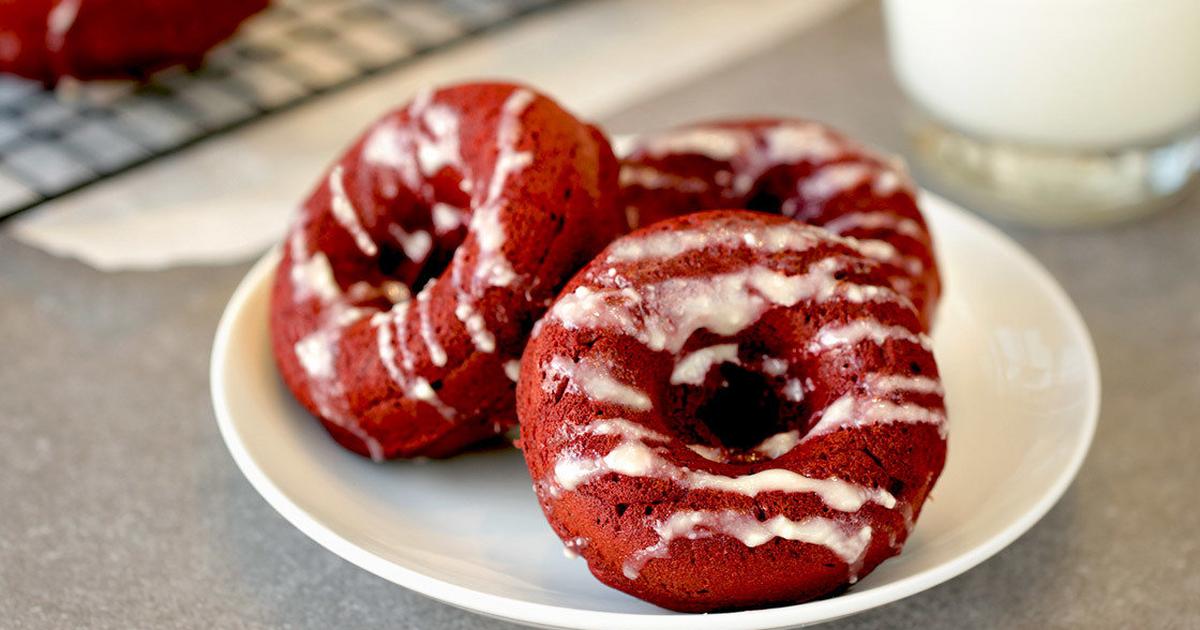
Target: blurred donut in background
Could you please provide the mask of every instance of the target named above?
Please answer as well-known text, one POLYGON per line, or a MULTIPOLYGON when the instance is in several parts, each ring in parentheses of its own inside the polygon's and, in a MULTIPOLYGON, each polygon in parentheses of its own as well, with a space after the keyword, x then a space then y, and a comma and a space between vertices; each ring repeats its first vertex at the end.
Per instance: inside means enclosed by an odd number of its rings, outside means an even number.
POLYGON ((52 85, 67 77, 83 80, 141 78, 156 70, 179 64, 196 67, 212 47, 229 37, 243 21, 266 7, 268 0, 0 0, 0 72, 15 74, 52 85))

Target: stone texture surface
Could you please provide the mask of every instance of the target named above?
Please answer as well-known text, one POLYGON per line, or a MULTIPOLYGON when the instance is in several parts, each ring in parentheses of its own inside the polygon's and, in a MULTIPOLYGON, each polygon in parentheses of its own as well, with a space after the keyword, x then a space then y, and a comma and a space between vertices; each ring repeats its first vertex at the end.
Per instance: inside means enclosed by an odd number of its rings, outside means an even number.
MULTIPOLYGON (((220 440, 209 400, 207 369, 212 335, 221 310, 247 265, 108 275, 25 247, 0 233, 0 583, 0 627, 180 628, 379 627, 442 629, 512 627, 454 609, 380 580, 324 551, 277 516, 240 475, 220 440)), ((1196 627, 1200 622, 1200 512, 1195 501, 1200 457, 1200 195, 1145 221, 1108 230, 1061 233, 1008 230, 1053 272, 1079 306, 1096 340, 1104 379, 1103 412, 1096 440, 1077 482, 1042 522, 995 558, 938 588, 829 626, 840 628, 941 628, 1196 627)), ((718 71, 704 81, 682 86, 607 120, 615 132, 631 132, 687 119, 764 112, 821 118, 887 150, 905 149, 899 122, 904 102, 888 73, 878 7, 870 2, 771 50, 718 71)))

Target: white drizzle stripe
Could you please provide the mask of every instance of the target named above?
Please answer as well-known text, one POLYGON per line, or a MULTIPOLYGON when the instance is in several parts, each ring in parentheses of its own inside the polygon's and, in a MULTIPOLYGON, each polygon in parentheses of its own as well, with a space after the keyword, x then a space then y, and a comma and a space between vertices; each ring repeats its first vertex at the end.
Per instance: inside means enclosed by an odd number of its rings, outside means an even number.
POLYGON ((414 364, 411 352, 405 343, 395 343, 393 328, 398 329, 405 321, 410 303, 396 304, 388 313, 379 312, 372 316, 371 324, 376 327, 376 337, 381 362, 392 379, 406 395, 429 404, 448 422, 456 416, 456 411, 443 402, 425 378, 413 375, 414 364), (400 362, 397 361, 397 348, 400 355, 400 362))
POLYGON ((739 364, 738 353, 738 344, 720 344, 697 350, 689 354, 676 363, 670 378, 671 384, 684 384, 699 385, 703 383, 705 378, 712 367, 724 363, 739 364))
POLYGON ((331 265, 323 252, 309 253, 302 228, 297 227, 289 240, 289 246, 292 265, 290 276, 294 300, 298 303, 314 297, 327 305, 341 296, 341 290, 334 277, 331 265))
POLYGON ((744 131, 736 129, 692 127, 668 131, 640 138, 637 149, 653 157, 661 157, 678 154, 703 156, 714 160, 725 161, 731 160, 747 149, 753 147, 753 137, 744 131))
POLYGON ((917 344, 927 351, 933 349, 931 340, 926 333, 915 333, 901 326, 887 326, 874 319, 859 319, 843 324, 830 324, 821 328, 807 349, 813 353, 828 349, 844 346, 852 346, 867 339, 878 345, 883 345, 889 341, 901 341, 917 344))
POLYGON ((47 51, 55 53, 61 50, 65 42, 66 35, 74 25, 79 11, 82 0, 58 0, 47 15, 47 27, 45 39, 47 51))
POLYGON ((845 261, 834 258, 827 258, 812 265, 804 274, 791 275, 761 266, 752 266, 738 271, 710 276, 673 278, 643 286, 639 291, 629 288, 598 288, 580 287, 560 297, 547 315, 569 329, 597 328, 615 330, 635 338, 653 351, 668 350, 676 354, 696 330, 706 329, 723 336, 731 336, 751 325, 773 306, 793 306, 804 298, 823 302, 837 296, 850 301, 898 301, 900 296, 890 289, 857 285, 837 280, 833 275, 845 261), (643 294, 656 296, 652 304, 643 294))
POLYGON ((853 144, 832 134, 827 128, 815 123, 793 122, 767 128, 763 133, 767 147, 766 156, 767 168, 759 167, 763 171, 770 167, 778 164, 804 162, 822 162, 834 159, 848 150, 856 148, 853 144))
POLYGON ((762 360, 762 369, 767 375, 774 376, 782 376, 787 372, 789 365, 787 360, 780 358, 764 356, 762 360))
MULTIPOLYGON (((799 182, 797 190, 806 203, 815 204, 822 204, 839 195, 864 184, 870 184, 872 193, 880 197, 890 196, 903 186, 903 180, 894 172, 876 164, 865 162, 843 162, 827 164, 799 182)), ((885 211, 878 214, 886 215, 891 213, 885 211)))
POLYGON ((354 324, 369 313, 369 309, 351 307, 340 300, 342 293, 334 278, 326 257, 321 253, 310 254, 302 229, 297 226, 288 242, 293 265, 290 275, 293 286, 293 299, 298 302, 315 297, 329 306, 316 328, 294 344, 293 350, 309 384, 309 394, 321 417, 345 430, 360 440, 373 460, 382 461, 384 454, 381 444, 363 428, 360 423, 345 412, 345 391, 338 377, 336 359, 338 346, 346 328, 354 324))
POLYGON ((502 115, 497 138, 498 151, 492 177, 486 189, 486 196, 477 206, 471 217, 471 230, 477 240, 479 251, 479 260, 474 274, 476 282, 482 282, 484 286, 508 286, 516 277, 515 271, 501 250, 506 238, 504 227, 500 220, 500 214, 507 201, 503 193, 509 178, 529 166, 534 158, 530 152, 518 152, 516 147, 520 139, 520 118, 533 101, 534 95, 527 90, 520 89, 513 92, 502 106, 502 115))
MULTIPOLYGON (((769 469, 747 475, 727 476, 682 467, 668 461, 656 450, 646 445, 645 441, 650 438, 630 433, 619 433, 623 440, 606 455, 585 457, 571 452, 560 454, 555 463, 554 480, 561 489, 570 491, 610 473, 633 477, 665 479, 692 490, 708 490, 734 493, 752 497, 764 492, 815 493, 830 508, 845 512, 855 512, 868 502, 875 502, 889 509, 895 506, 895 498, 885 490, 868 488, 834 478, 814 479, 786 469, 769 469)), ((585 427, 585 431, 593 432, 608 421, 601 420, 585 427)))
POLYGON ((848 393, 830 404, 823 412, 820 419, 804 437, 803 441, 838 430, 844 427, 860 428, 868 425, 900 423, 915 424, 935 424, 942 438, 946 438, 946 416, 942 411, 932 409, 913 403, 898 404, 891 401, 873 396, 857 396, 853 393, 848 393))
POLYGON ((786 381, 782 392, 785 398, 791 402, 798 403, 804 401, 804 389, 800 379, 793 378, 786 381))
POLYGON ((438 280, 434 279, 429 281, 416 298, 419 322, 419 330, 423 340, 428 349, 432 363, 439 367, 444 367, 448 359, 446 352, 438 340, 433 327, 429 309, 430 300, 438 280))
POLYGON ((635 186, 647 189, 656 190, 668 189, 686 193, 701 193, 708 189, 709 185, 703 179, 696 177, 683 177, 661 171, 653 167, 641 165, 626 165, 621 168, 619 180, 622 188, 629 188, 635 186))
POLYGON ((459 119, 449 107, 428 103, 419 109, 424 125, 430 132, 429 137, 419 136, 417 147, 417 160, 422 173, 427 179, 435 176, 446 166, 459 166, 462 162, 459 139, 459 119))
POLYGON ((462 322, 477 350, 484 353, 491 353, 495 351, 496 344, 494 335, 489 331, 482 315, 475 310, 473 306, 460 295, 460 300, 455 309, 456 318, 462 322))
POLYGON ((416 230, 412 232, 407 232, 399 224, 390 224, 388 228, 389 233, 400 246, 405 255, 410 261, 418 263, 424 262, 432 248, 433 242, 431 235, 423 230, 416 230))
POLYGON ((762 454, 772 459, 776 459, 791 451, 800 441, 799 430, 792 430, 778 433, 766 439, 758 445, 753 448, 754 451, 762 454))
POLYGON ((331 212, 336 220, 352 237, 357 247, 367 256, 374 256, 378 254, 377 246, 363 228, 360 222, 358 213, 349 199, 344 186, 344 167, 339 164, 332 169, 329 175, 328 182, 331 198, 331 212))
POLYGON ((562 356, 554 356, 544 367, 546 378, 543 383, 543 389, 553 392, 560 380, 567 380, 567 391, 581 392, 596 401, 612 402, 636 411, 645 411, 651 409, 653 405, 649 397, 642 391, 615 378, 607 367, 585 358, 577 362, 562 356))
POLYGON ((821 242, 832 242, 845 246, 862 255, 895 264, 902 264, 906 259, 888 242, 869 239, 863 240, 833 235, 824 229, 794 221, 740 229, 731 229, 726 227, 655 232, 639 236, 625 237, 615 242, 608 248, 605 261, 609 263, 627 263, 652 259, 669 259, 696 251, 706 251, 715 247, 740 248, 747 247, 766 254, 785 252, 805 252, 821 242))
POLYGON ((701 251, 716 247, 727 247, 731 248, 750 247, 763 253, 770 254, 787 251, 798 252, 807 251, 823 240, 828 241, 828 237, 816 228, 797 222, 782 222, 764 226, 756 226, 745 229, 733 229, 723 226, 717 228, 693 229, 654 232, 644 235, 619 239, 609 247, 606 259, 607 263, 625 263, 653 259, 669 259, 694 251, 701 251))
POLYGON ((927 236, 919 224, 913 219, 886 212, 852 212, 837 217, 820 226, 838 235, 855 230, 891 230, 918 240, 926 240, 927 236))
POLYGON ((464 223, 464 211, 461 209, 448 204, 440 202, 433 204, 431 211, 433 224, 436 232, 440 234, 449 232, 457 228, 464 223))
POLYGON ((507 377, 514 383, 518 382, 520 373, 520 361, 516 359, 512 359, 504 362, 504 370, 507 377))
POLYGON ((390 119, 378 125, 369 135, 363 147, 362 157, 368 164, 390 168, 398 172, 401 179, 408 188, 414 192, 422 190, 422 179, 414 155, 415 151, 412 133, 402 129, 390 119))
POLYGON ((668 556, 670 543, 677 538, 695 539, 718 535, 725 535, 736 539, 747 547, 754 548, 777 538, 825 547, 849 566, 852 575, 856 572, 872 539, 872 529, 869 525, 850 528, 825 517, 808 517, 798 521, 779 515, 760 522, 754 516, 733 510, 710 511, 706 510, 680 510, 653 526, 660 539, 656 544, 637 551, 623 565, 623 574, 629 579, 636 579, 647 561, 668 556))
POLYGON ((885 375, 873 374, 865 378, 867 390, 877 394, 884 394, 894 392, 908 392, 928 394, 944 395, 944 388, 939 380, 925 376, 885 375))
POLYGON ((699 444, 691 444, 686 447, 707 460, 720 463, 724 463, 728 461, 725 450, 719 447, 715 447, 699 444))

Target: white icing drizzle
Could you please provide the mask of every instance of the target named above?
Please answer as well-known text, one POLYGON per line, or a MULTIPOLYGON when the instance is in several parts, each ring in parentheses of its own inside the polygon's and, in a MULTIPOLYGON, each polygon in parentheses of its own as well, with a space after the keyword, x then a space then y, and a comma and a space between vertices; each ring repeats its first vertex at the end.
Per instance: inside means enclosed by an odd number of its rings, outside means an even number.
POLYGON ((415 156, 414 142, 411 133, 402 129, 389 118, 376 126, 368 136, 363 147, 362 159, 371 165, 387 167, 397 171, 405 185, 414 192, 422 190, 422 181, 415 156))
POLYGON ((393 382, 404 385, 407 380, 400 371, 396 358, 396 351, 393 340, 392 327, 404 320, 411 301, 395 305, 390 311, 376 313, 371 317, 370 324, 376 329, 376 340, 378 353, 382 363, 393 382))
POLYGON ((379 312, 372 316, 371 323, 376 329, 376 338, 380 359, 388 374, 407 396, 423 401, 435 408, 444 419, 451 420, 456 416, 456 411, 441 400, 426 378, 413 375, 414 363, 411 353, 405 343, 395 343, 393 328, 398 328, 407 316, 409 303, 396 304, 388 313, 379 312), (401 359, 397 361, 397 348, 401 359))
POLYGON ((389 233, 401 247, 407 258, 411 261, 417 263, 424 262, 432 248, 433 242, 431 235, 423 230, 416 230, 410 233, 406 231, 399 224, 390 224, 388 228, 389 233))
POLYGON ((367 256, 375 256, 378 252, 377 246, 363 228, 360 222, 358 213, 349 199, 344 186, 344 167, 339 164, 332 169, 329 175, 328 182, 331 198, 331 210, 334 217, 341 226, 352 236, 357 247, 367 256))
MULTIPOLYGON (((868 502, 875 502, 890 510, 895 504, 895 498, 885 490, 868 488, 834 478, 816 479, 785 469, 769 469, 746 475, 728 476, 682 467, 668 461, 655 449, 647 445, 646 441, 666 441, 666 437, 653 432, 647 435, 625 432, 621 426, 614 430, 623 440, 604 456, 585 457, 571 452, 560 454, 554 467, 554 481, 561 489, 569 491, 610 473, 633 477, 653 478, 670 480, 687 489, 728 492, 753 497, 764 492, 816 493, 829 508, 845 512, 855 512, 868 502)), ((596 426, 612 426, 609 420, 599 420, 583 429, 595 433, 596 426)))
POLYGON ((798 430, 791 430, 778 433, 766 439, 758 445, 751 450, 766 456, 771 459, 776 459, 791 451, 800 441, 800 435, 798 430))
POLYGON ((828 349, 844 346, 852 346, 867 339, 878 345, 883 345, 889 341, 902 341, 917 344, 927 351, 933 349, 931 340, 926 333, 916 333, 901 326, 886 326, 874 319, 864 318, 841 324, 832 324, 822 327, 809 347, 809 351, 815 353, 828 349))
POLYGON ((507 377, 515 383, 519 380, 520 370, 520 360, 516 359, 512 359, 504 362, 504 370, 507 377))
POLYGON ((419 330, 423 340, 429 351, 431 360, 437 367, 444 367, 448 359, 446 352, 437 339, 432 323, 429 310, 430 299, 437 283, 437 279, 431 279, 416 297, 419 322, 419 330))
POLYGON ((563 553, 566 558, 571 559, 577 559, 583 549, 587 547, 590 541, 586 537, 578 536, 564 541, 563 553))
POLYGON ((763 141, 766 147, 764 153, 751 153, 746 156, 747 164, 737 172, 733 180, 733 190, 736 195, 744 195, 750 192, 756 182, 769 170, 777 165, 804 162, 821 162, 831 160, 852 147, 847 141, 838 138, 820 124, 802 122, 792 122, 762 130, 763 141))
POLYGON ((825 236, 815 228, 798 222, 781 222, 763 226, 759 225, 745 229, 731 229, 727 227, 679 230, 654 232, 639 236, 623 238, 613 243, 607 251, 606 263, 624 263, 655 259, 674 258, 689 252, 708 250, 715 247, 750 247, 767 254, 779 253, 785 251, 802 252, 812 248, 825 236))
POLYGON ((554 392, 561 380, 567 380, 567 391, 580 392, 597 401, 615 403, 636 411, 646 411, 654 406, 646 393, 615 378, 607 367, 584 357, 577 362, 563 356, 555 356, 544 366, 545 378, 542 385, 545 390, 554 392))
POLYGON ((481 314, 475 310, 472 304, 468 302, 460 295, 460 300, 455 309, 455 315, 464 325, 477 350, 484 353, 491 353, 495 351, 495 337, 487 328, 486 323, 481 314))
MULTIPOLYGON (((455 259, 453 279, 457 292, 455 315, 464 325, 478 352, 489 353, 496 351, 496 342, 476 304, 478 295, 488 288, 508 286, 517 279, 517 274, 501 249, 507 237, 499 216, 508 202, 503 193, 509 178, 529 166, 533 160, 532 152, 516 150, 520 139, 520 119, 535 98, 532 92, 520 88, 512 92, 503 105, 497 135, 497 154, 491 178, 483 192, 483 198, 473 200, 469 227, 477 246, 477 260, 470 287, 466 286, 461 274, 462 265, 459 257, 466 251, 461 248, 455 259)), ((442 225, 449 226, 449 220, 443 216, 442 225)))
POLYGON ((786 380, 783 390, 783 394, 786 399, 792 402, 798 403, 804 401, 804 389, 800 380, 796 378, 786 380))
POLYGON ((762 360, 762 368, 764 373, 771 376, 782 376, 787 372, 789 364, 786 359, 764 356, 762 360))
MULTIPOLYGON (((867 183, 871 185, 873 194, 882 197, 890 196, 902 187, 903 181, 895 172, 871 163, 863 162, 846 162, 828 164, 820 168, 808 177, 799 182, 798 191, 807 203, 822 204, 842 193, 867 183)), ((889 216, 890 212, 872 213, 889 216)))
POLYGON ((639 290, 628 288, 598 288, 580 287, 560 297, 547 316, 556 320, 569 329, 594 328, 616 330, 635 338, 653 351, 668 350, 676 355, 695 330, 706 329, 723 336, 732 336, 754 323, 772 306, 792 306, 806 298, 821 302, 838 295, 849 300, 861 299, 896 301, 899 295, 888 289, 855 285, 837 280, 833 275, 844 261, 836 258, 827 258, 812 265, 804 274, 792 275, 757 265, 733 272, 709 276, 672 278, 645 285, 639 290), (645 300, 642 294, 655 296, 653 302, 645 300))
POLYGON ((671 384, 682 384, 701 385, 712 367, 724 363, 739 364, 738 355, 738 345, 733 343, 715 345, 694 351, 677 362, 672 372, 670 379, 671 384))
POLYGON ((293 286, 293 299, 298 302, 316 298, 328 307, 317 327, 294 344, 293 350, 310 384, 310 395, 321 416, 359 439, 367 449, 370 457, 377 462, 384 458, 383 448, 376 439, 363 429, 359 422, 345 413, 345 391, 337 375, 336 352, 345 329, 369 314, 369 309, 352 307, 339 300, 342 294, 326 257, 320 252, 310 254, 302 229, 297 226, 288 242, 293 264, 290 275, 293 286))
POLYGON ((520 139, 520 118, 533 101, 534 95, 528 90, 520 89, 513 92, 504 103, 497 139, 498 151, 491 180, 486 188, 486 196, 477 206, 471 217, 471 230, 477 240, 479 251, 479 258, 475 273, 475 280, 481 282, 486 286, 507 286, 517 277, 510 263, 500 250, 506 238, 504 227, 500 220, 500 213, 507 201, 504 195, 504 188, 512 175, 523 170, 532 163, 533 155, 529 151, 517 152, 517 145, 520 139))
POLYGON ((640 138, 638 148, 650 156, 657 157, 680 154, 704 156, 714 160, 725 161, 733 159, 743 151, 753 146, 753 138, 747 133, 739 129, 693 127, 671 130, 640 138))
POLYGON ((428 103, 418 109, 431 137, 421 136, 417 146, 417 160, 423 175, 427 178, 433 177, 447 166, 459 166, 462 161, 459 143, 459 118, 449 107, 428 103))
POLYGON ((715 447, 699 444, 691 444, 686 446, 691 450, 707 460, 720 463, 724 463, 728 461, 725 450, 719 447, 715 447))
POLYGON ((325 380, 335 377, 333 346, 335 340, 331 338, 330 331, 322 329, 308 335, 297 342, 294 347, 294 351, 303 369, 310 379, 325 380))
POLYGON ((803 162, 824 162, 835 158, 853 147, 850 143, 831 134, 827 128, 815 123, 794 122, 772 127, 764 131, 764 137, 767 147, 766 155, 770 166, 777 164, 803 162))
POLYGON ((918 393, 944 395, 944 388, 939 380, 925 376, 887 375, 873 374, 866 379, 867 389, 875 394, 883 394, 900 391, 918 393))
POLYGON ((807 251, 823 240, 836 242, 864 255, 885 262, 912 267, 913 261, 918 266, 914 273, 919 272, 922 265, 919 260, 902 256, 891 244, 881 240, 849 238, 831 235, 826 231, 797 221, 777 223, 743 229, 714 228, 678 230, 667 232, 656 232, 634 237, 625 237, 613 243, 607 251, 606 263, 624 263, 655 259, 668 259, 696 251, 706 251, 716 247, 736 248, 747 247, 766 254, 807 251))
POLYGON ((54 4, 47 17, 46 48, 49 52, 59 52, 64 45, 66 35, 74 25, 79 11, 82 0, 58 0, 54 4))
POLYGON ((433 205, 431 211, 433 224, 436 232, 440 234, 449 232, 457 228, 462 225, 465 219, 464 210, 445 203, 438 202, 433 205))
POLYGON ((298 303, 314 297, 324 303, 331 303, 341 295, 341 290, 335 279, 330 263, 322 251, 309 254, 302 229, 296 228, 289 240, 289 246, 292 263, 290 274, 293 292, 293 299, 298 303))
POLYGON ((849 392, 831 403, 822 413, 818 422, 804 436, 804 440, 835 431, 844 427, 860 427, 872 424, 909 423, 925 423, 937 425, 941 437, 946 438, 946 417, 944 412, 911 402, 898 404, 883 397, 889 394, 900 392, 942 396, 944 392, 940 382, 930 377, 870 374, 863 379, 863 390, 856 392, 849 392))
POLYGON ((621 186, 626 188, 636 186, 647 189, 665 189, 674 190, 686 193, 701 193, 708 189, 708 183, 698 177, 684 177, 664 172, 650 166, 640 165, 626 165, 621 168, 619 180, 621 186))
POLYGON ((598 420, 584 427, 580 431, 577 427, 576 433, 589 433, 593 435, 607 435, 618 436, 625 440, 638 440, 658 442, 667 442, 670 438, 663 434, 638 423, 622 418, 607 418, 609 419, 598 420))
POLYGON ((754 548, 777 538, 823 546, 832 552, 850 567, 851 575, 855 575, 872 538, 872 529, 869 525, 851 528, 824 517, 808 517, 798 521, 777 515, 764 521, 757 520, 754 516, 733 510, 680 510, 653 526, 660 539, 656 544, 637 551, 624 563, 623 572, 628 579, 636 579, 646 563, 652 559, 667 557, 672 539, 683 538, 691 540, 717 535, 725 535, 736 539, 747 547, 754 548))
POLYGON ((874 211, 876 212, 852 212, 837 217, 825 223, 822 227, 836 234, 841 234, 858 229, 873 230, 883 229, 891 230, 912 238, 922 240, 926 239, 925 232, 915 220, 891 213, 874 211))

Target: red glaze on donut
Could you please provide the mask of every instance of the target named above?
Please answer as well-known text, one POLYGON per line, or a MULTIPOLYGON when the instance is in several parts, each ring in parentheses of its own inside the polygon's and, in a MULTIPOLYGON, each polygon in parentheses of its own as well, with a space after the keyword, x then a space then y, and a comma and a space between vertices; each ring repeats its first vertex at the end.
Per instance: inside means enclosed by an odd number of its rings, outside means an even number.
POLYGON ((466 84, 425 94, 375 123, 323 177, 285 243, 272 295, 271 328, 275 357, 287 385, 343 446, 374 458, 448 455, 515 425, 514 383, 528 332, 566 280, 624 228, 617 203, 617 164, 605 139, 592 127, 578 121, 551 100, 523 87, 504 84, 466 84))
POLYGON ((0 3, 0 72, 12 73, 51 84, 64 77, 91 79, 142 77, 155 70, 178 64, 197 65, 208 50, 231 35, 244 20, 267 6, 266 0, 10 0, 0 3))
POLYGON ((900 550, 944 464, 946 420, 938 369, 916 310, 890 286, 887 268, 863 254, 861 243, 786 218, 747 211, 719 211, 672 218, 616 240, 570 282, 540 324, 523 357, 518 396, 523 448, 540 503, 553 529, 602 582, 652 603, 680 611, 710 611, 800 602, 842 589, 900 550))
POLYGON ((821 124, 800 120, 763 119, 698 124, 638 137, 631 143, 621 171, 623 201, 631 228, 690 212, 723 208, 745 208, 781 214, 860 241, 866 254, 883 262, 893 285, 916 305, 928 329, 941 289, 930 233, 916 204, 915 189, 901 162, 876 153, 821 124))

